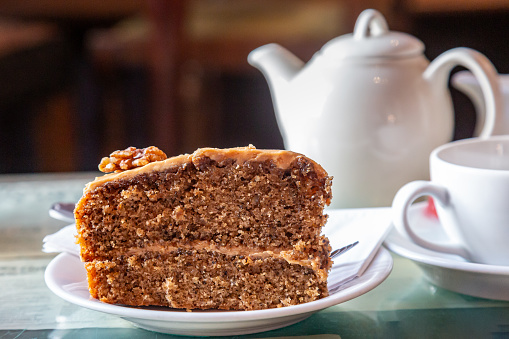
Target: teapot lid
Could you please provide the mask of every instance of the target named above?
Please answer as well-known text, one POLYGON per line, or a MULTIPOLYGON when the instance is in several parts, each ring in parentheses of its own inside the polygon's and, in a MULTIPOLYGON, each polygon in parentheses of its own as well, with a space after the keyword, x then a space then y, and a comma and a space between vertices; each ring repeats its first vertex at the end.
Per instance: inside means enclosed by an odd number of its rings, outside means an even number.
POLYGON ((321 52, 324 55, 333 57, 342 59, 352 57, 402 57, 419 55, 424 52, 424 45, 422 41, 409 34, 389 30, 386 20, 381 13, 373 9, 369 9, 362 12, 359 16, 356 22, 353 34, 347 34, 331 40, 322 47, 321 52))

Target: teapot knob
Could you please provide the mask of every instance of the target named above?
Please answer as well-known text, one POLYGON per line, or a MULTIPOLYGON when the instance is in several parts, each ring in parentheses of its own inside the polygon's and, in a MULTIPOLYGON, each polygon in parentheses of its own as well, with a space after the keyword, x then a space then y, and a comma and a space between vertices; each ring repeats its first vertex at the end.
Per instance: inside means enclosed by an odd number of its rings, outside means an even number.
POLYGON ((387 33, 389 30, 388 25, 383 15, 379 11, 372 9, 367 9, 362 12, 359 16, 355 24, 354 30, 353 37, 356 40, 367 38, 369 35, 374 36, 378 36, 387 33))

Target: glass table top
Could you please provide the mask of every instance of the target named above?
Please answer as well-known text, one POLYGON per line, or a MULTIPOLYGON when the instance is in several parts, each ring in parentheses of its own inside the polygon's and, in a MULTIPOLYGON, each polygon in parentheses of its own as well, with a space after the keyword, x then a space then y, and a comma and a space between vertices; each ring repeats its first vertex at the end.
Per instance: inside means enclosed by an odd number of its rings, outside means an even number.
MULTIPOLYGON (((10 175, 0 176, 0 285, 0 338, 62 338, 119 337, 140 338, 183 337, 161 334, 136 328, 129 322, 118 317, 86 309, 64 301, 50 291, 44 283, 44 272, 47 265, 56 255, 41 252, 43 236, 60 230, 66 223, 49 218, 48 210, 53 203, 62 201, 73 202, 78 200, 86 183, 95 177, 97 173, 80 173, 78 174, 10 175)), ((509 336, 509 302, 477 298, 452 292, 433 285, 426 280, 419 267, 408 259, 392 254, 394 261, 393 271, 383 283, 371 291, 357 298, 321 311, 296 324, 280 329, 238 337, 255 338, 308 337, 320 339, 325 338, 439 338, 462 337, 481 338, 485 337, 500 338, 509 336)))

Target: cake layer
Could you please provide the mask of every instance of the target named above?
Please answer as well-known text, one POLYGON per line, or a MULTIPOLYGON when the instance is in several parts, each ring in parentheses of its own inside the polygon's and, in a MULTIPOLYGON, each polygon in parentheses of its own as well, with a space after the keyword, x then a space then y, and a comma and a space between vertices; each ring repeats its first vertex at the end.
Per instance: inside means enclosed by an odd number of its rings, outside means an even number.
POLYGON ((199 241, 222 247, 242 247, 258 251, 283 251, 294 250, 297 246, 300 253, 315 255, 324 251, 323 239, 318 237, 327 218, 322 212, 325 205, 330 199, 330 178, 322 175, 323 169, 305 157, 295 157, 283 167, 276 161, 259 157, 239 160, 226 157, 210 157, 202 155, 189 162, 169 159, 167 166, 156 162, 158 171, 144 171, 148 165, 127 175, 116 175, 108 180, 98 179, 102 184, 92 183, 86 190, 76 209, 76 215, 82 259, 89 261, 96 259, 104 260, 134 248, 144 248, 152 246, 184 246, 199 241))
POLYGON ((209 309, 254 310, 294 305, 319 299, 328 295, 326 277, 322 276, 310 268, 275 258, 224 254, 212 251, 198 250, 175 250, 169 253, 148 252, 141 254, 120 257, 115 260, 85 263, 89 279, 90 292, 93 297, 105 302, 137 306, 153 305, 187 309, 209 309))

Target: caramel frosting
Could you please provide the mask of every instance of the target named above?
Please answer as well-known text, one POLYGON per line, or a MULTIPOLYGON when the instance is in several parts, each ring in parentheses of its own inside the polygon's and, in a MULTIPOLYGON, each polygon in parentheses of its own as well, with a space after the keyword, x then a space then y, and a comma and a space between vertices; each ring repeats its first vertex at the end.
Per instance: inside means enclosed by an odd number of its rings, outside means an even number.
POLYGON ((127 251, 127 255, 139 255, 148 252, 153 251, 161 253, 168 253, 179 249, 192 250, 203 250, 210 251, 232 256, 235 255, 243 255, 256 260, 256 258, 265 258, 267 257, 284 260, 290 264, 297 264, 306 267, 308 267, 316 271, 322 280, 326 280, 327 278, 326 269, 320 269, 319 258, 309 259, 296 258, 295 250, 279 251, 269 251, 271 250, 260 251, 256 249, 251 249, 244 246, 221 247, 206 241, 195 241, 188 244, 182 244, 178 246, 170 245, 152 245, 141 248, 132 248, 127 251))
MULTIPOLYGON (((284 150, 269 150, 257 149, 251 145, 250 146, 224 149, 212 148, 204 148, 198 149, 192 154, 185 154, 169 158, 165 160, 152 162, 144 166, 128 170, 118 173, 107 174, 97 178, 85 186, 85 192, 92 190, 105 183, 111 181, 131 178, 137 175, 152 172, 160 172, 170 168, 174 168, 188 164, 197 165, 202 158, 209 158, 218 162, 228 159, 234 159, 239 163, 243 163, 249 161, 261 161, 272 160, 277 167, 284 169, 289 167, 293 161, 299 158, 307 158, 303 155, 295 152, 284 150)), ((326 177, 327 173, 319 164, 308 158, 314 166, 316 172, 319 177, 326 177)))

